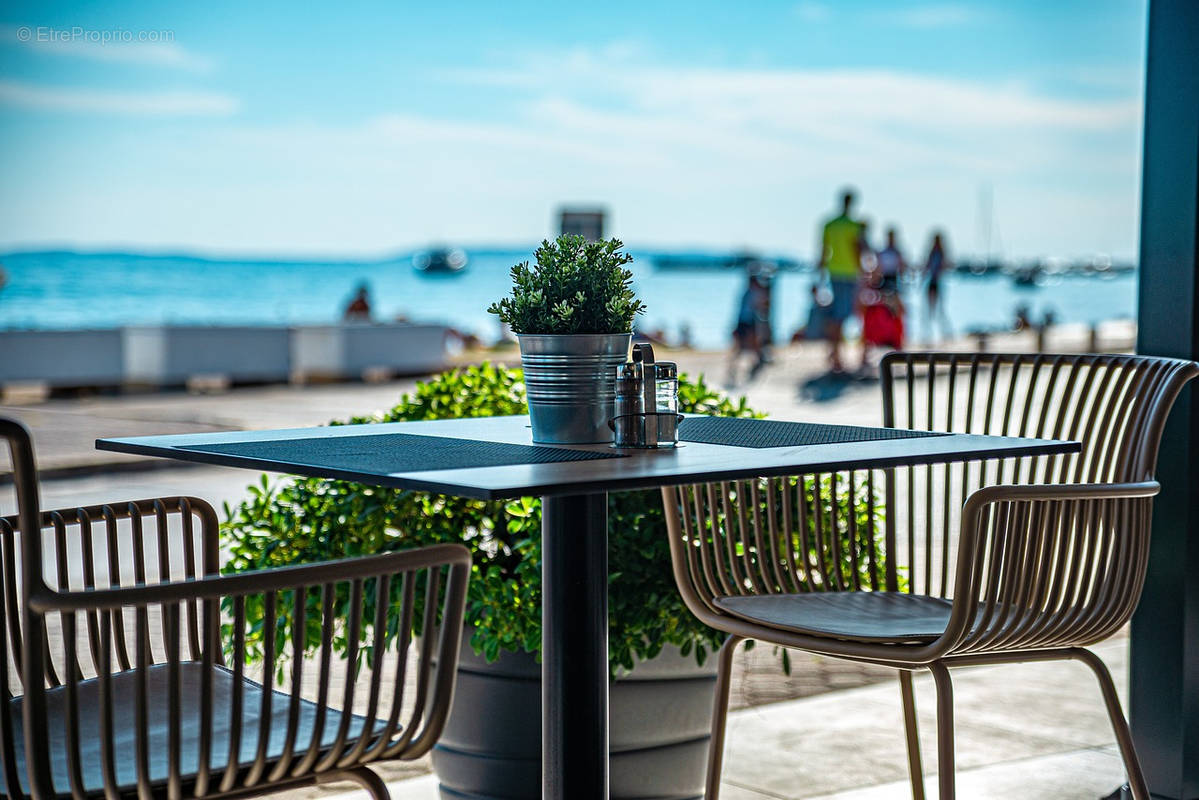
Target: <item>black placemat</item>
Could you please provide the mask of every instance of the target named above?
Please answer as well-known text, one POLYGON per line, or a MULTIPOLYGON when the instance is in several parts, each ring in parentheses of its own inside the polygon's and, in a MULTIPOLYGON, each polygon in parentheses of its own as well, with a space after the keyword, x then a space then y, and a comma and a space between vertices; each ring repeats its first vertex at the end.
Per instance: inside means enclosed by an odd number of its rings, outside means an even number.
POLYGON ((892 428, 880 428, 739 418, 699 416, 685 418, 679 425, 680 439, 684 441, 752 448, 764 448, 874 441, 947 435, 939 432, 920 431, 892 428))
POLYGON ((514 444, 410 434, 389 433, 288 439, 189 446, 182 449, 241 456, 269 461, 325 467, 376 474, 575 461, 623 457, 621 453, 514 444))

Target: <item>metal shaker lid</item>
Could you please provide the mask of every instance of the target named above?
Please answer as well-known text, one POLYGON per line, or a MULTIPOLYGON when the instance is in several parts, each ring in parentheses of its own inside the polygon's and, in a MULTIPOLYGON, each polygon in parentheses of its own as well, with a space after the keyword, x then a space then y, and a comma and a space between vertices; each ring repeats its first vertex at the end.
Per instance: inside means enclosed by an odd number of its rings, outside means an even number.
POLYGON ((656 379, 665 379, 672 380, 678 378, 678 367, 676 362, 657 362, 654 366, 656 379))

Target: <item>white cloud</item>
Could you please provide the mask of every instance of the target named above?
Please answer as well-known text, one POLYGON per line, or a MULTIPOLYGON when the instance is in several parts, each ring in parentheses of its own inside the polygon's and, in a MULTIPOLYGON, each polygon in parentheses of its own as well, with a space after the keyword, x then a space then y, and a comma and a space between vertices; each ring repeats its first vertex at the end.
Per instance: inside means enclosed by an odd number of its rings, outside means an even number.
POLYGON ((141 92, 40 86, 11 81, 0 81, 0 105, 22 108, 56 111, 155 116, 224 116, 234 113, 240 105, 236 99, 226 94, 211 92, 181 91, 141 92))
POLYGON ((124 41, 123 32, 79 30, 76 36, 72 29, 52 29, 47 27, 2 25, 0 29, 0 43, 13 43, 38 53, 96 61, 151 66, 199 73, 210 72, 214 65, 213 60, 185 48, 173 41, 173 31, 127 32, 131 38, 124 41), (153 40, 138 40, 144 34, 153 40))
MULTIPOLYGON (((1080 205, 1063 198, 1092 193, 1094 208, 1123 208, 1127 196, 1135 200, 1137 101, 1062 101, 1019 86, 987 84, 881 70, 676 69, 597 57, 595 53, 573 52, 567 56, 477 73, 457 72, 454 79, 516 89, 504 112, 477 119, 447 119, 407 112, 386 114, 354 124, 244 129, 211 146, 262 172, 242 177, 231 167, 221 176, 259 207, 294 204, 287 196, 323 198, 292 237, 318 237, 331 207, 361 226, 347 237, 363 248, 435 238, 509 240, 547 220, 553 203, 577 197, 614 208, 616 229, 627 241, 724 245, 746 242, 806 252, 813 222, 825 213, 835 188, 852 181, 863 189, 864 212, 915 233, 940 224, 965 237, 974 230, 977 186, 991 182, 1002 200, 997 217, 1013 254, 1102 250, 1122 252, 1135 242, 1135 216, 1104 215, 1104 225, 1045 226, 1045 220, 1078 217, 1080 205), (261 196, 272 186, 280 196, 261 196)), ((310 246, 334 247, 317 239, 310 246)))
POLYGON ((1019 85, 960 80, 884 69, 791 69, 673 68, 639 62, 635 53, 623 59, 582 50, 573 50, 555 57, 539 57, 498 69, 455 71, 448 79, 484 86, 501 86, 537 93, 541 99, 585 96, 588 87, 600 86, 620 99, 640 117, 683 116, 690 120, 726 125, 836 129, 902 125, 933 129, 1004 129, 1038 127, 1102 130, 1121 127, 1139 121, 1140 105, 1136 97, 1100 100, 1068 100, 1039 94, 1019 85))
POLYGON ((1033 127, 1103 129, 1135 122, 1140 106, 1133 100, 1078 101, 1044 97, 1016 85, 986 84, 886 70, 833 69, 776 71, 722 70, 656 71, 628 85, 638 104, 646 108, 674 108, 729 121, 748 123, 758 120, 776 125, 803 125, 816 118, 823 124, 863 126, 910 125, 931 128, 1022 128, 1033 127))
POLYGON ((529 89, 542 89, 553 83, 575 90, 581 88, 577 80, 602 78, 602 82, 592 85, 606 87, 610 81, 632 68, 646 64, 652 53, 652 48, 637 39, 618 39, 597 47, 578 46, 555 51, 552 55, 533 57, 512 61, 506 51, 492 53, 493 58, 506 60, 502 65, 491 64, 484 68, 451 68, 435 73, 444 80, 478 86, 529 89))
POLYGON ((1086 65, 1063 70, 1059 73, 1062 80, 1071 81, 1081 86, 1105 91, 1139 95, 1143 90, 1144 74, 1138 70, 1131 70, 1113 66, 1086 65))
MULTIPOLYGON (((970 248, 980 184, 993 184, 1007 256, 1135 251, 1139 101, 1134 93, 1111 99, 1060 99, 1018 84, 971 81, 889 70, 681 68, 654 63, 642 50, 627 44, 600 50, 582 49, 515 62, 496 61, 496 70, 460 70, 442 79, 491 89, 487 112, 449 118, 402 109, 340 124, 218 125, 148 153, 141 143, 106 160, 79 153, 80 169, 97 170, 131 155, 144 177, 117 202, 106 202, 93 236, 136 238, 151 225, 162 242, 235 248, 374 252, 432 240, 525 241, 550 233, 552 206, 567 199, 599 203, 613 209, 613 232, 636 244, 737 246, 745 243, 805 254, 838 186, 853 182, 862 190, 863 210, 880 224, 897 222, 912 243, 933 226, 948 228, 960 253, 970 248)), ((86 237, 90 231, 61 229, 66 218, 57 214, 38 224, 4 223, 25 235, 86 237)), ((66 171, 58 194, 69 197, 80 173, 66 171)), ((42 197, 56 186, 40 172, 31 190, 42 197)))
POLYGON ((924 29, 955 27, 979 23, 986 20, 988 16, 983 10, 977 7, 959 3, 942 3, 936 4, 918 5, 896 8, 885 13, 882 17, 885 21, 905 27, 924 29))

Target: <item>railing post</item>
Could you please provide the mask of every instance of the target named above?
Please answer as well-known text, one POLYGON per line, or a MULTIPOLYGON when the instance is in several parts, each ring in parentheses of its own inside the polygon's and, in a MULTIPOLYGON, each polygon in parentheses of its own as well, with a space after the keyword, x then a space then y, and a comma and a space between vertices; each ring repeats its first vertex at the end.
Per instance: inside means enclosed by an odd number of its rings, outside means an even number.
MULTIPOLYGON (((1158 459, 1158 473, 1163 489, 1156 503, 1147 584, 1132 626, 1130 713, 1133 736, 1153 797, 1188 800, 1199 797, 1199 673, 1199 492, 1199 403, 1193 389, 1183 389, 1166 429, 1158 459)), ((1199 107, 1199 4, 1191 0, 1151 0, 1149 11, 1141 225, 1138 353, 1199 359, 1199 107)))

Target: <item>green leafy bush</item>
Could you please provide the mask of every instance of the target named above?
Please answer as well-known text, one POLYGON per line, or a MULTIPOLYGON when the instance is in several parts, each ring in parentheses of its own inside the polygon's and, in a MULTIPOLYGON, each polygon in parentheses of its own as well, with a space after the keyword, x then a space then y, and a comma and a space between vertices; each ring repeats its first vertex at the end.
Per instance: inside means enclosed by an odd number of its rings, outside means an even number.
POLYGON ((510 326, 514 332, 525 334, 617 334, 631 332, 634 316, 645 309, 631 289, 632 273, 623 266, 632 261, 632 256, 621 251, 622 243, 618 239, 590 242, 578 235, 561 235, 555 242, 544 241, 535 252, 536 266, 531 268, 526 260, 511 269, 513 287, 511 295, 493 304, 488 310, 510 326))
MULTIPOLYGON (((466 542, 474 557, 466 614, 474 649, 492 661, 502 652, 540 651, 540 500, 535 498, 491 502, 374 487, 335 480, 295 477, 272 483, 264 476, 239 505, 225 508, 224 544, 230 554, 225 571, 234 572, 411 548, 441 542, 466 542)), ((632 668, 635 660, 654 657, 667 643, 695 655, 701 663, 724 637, 700 623, 687 611, 674 585, 660 492, 653 490, 611 494, 609 508, 609 582, 620 590, 610 592, 610 661, 613 671, 632 668)), ((388 422, 517 414, 526 412, 521 371, 486 364, 436 375, 381 416, 352 418, 351 423, 388 422)), ((733 402, 699 380, 680 379, 681 411, 732 416, 756 416, 743 399, 733 402)), ((249 658, 261 655, 263 608, 248 604, 246 614, 253 628, 246 644, 249 658)), ((851 561, 845 537, 826 553, 847 576, 851 561)), ((853 501, 862 514, 874 499, 859 492, 856 498, 840 497, 844 512, 853 501)), ((284 606, 275 632, 279 645, 292 628, 284 606)), ((309 648, 319 645, 319 630, 309 632, 309 648)), ((349 597, 338 596, 335 607, 344 608, 349 597)), ((809 477, 807 494, 817 490, 809 477)), ((344 639, 334 643, 344 650, 344 639)))

